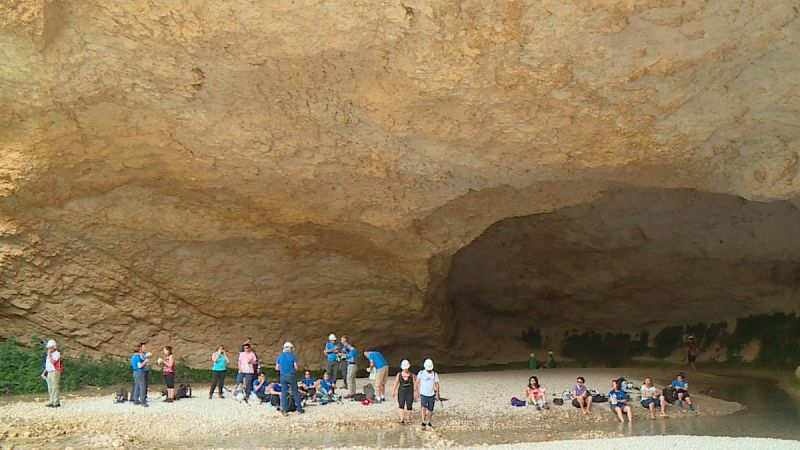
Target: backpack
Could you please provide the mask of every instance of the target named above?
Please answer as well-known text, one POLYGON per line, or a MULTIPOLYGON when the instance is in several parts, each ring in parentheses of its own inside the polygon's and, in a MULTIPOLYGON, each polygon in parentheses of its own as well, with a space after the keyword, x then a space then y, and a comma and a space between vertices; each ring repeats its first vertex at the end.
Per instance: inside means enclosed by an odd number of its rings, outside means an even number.
POLYGON ((115 393, 114 399, 114 403, 124 403, 128 401, 128 393, 126 389, 124 388, 119 388, 115 393))
POLYGON ((673 404, 677 399, 677 392, 675 388, 671 386, 667 387, 663 389, 663 394, 665 398, 665 399, 669 404, 673 404))
POLYGON ((375 393, 374 388, 371 384, 364 385, 363 392, 367 399, 371 400, 369 401, 374 401, 375 397, 375 393))
POLYGON ((608 400, 606 395, 602 394, 596 394, 592 396, 592 399, 594 403, 602 403, 607 401, 608 400))
POLYGON ((552 401, 554 405, 558 406, 562 406, 564 403, 564 399, 559 397, 557 397, 552 399, 552 401))
POLYGON ((510 404, 511 406, 520 407, 526 406, 526 402, 523 400, 521 400, 516 397, 512 397, 510 401, 510 404))
POLYGON ((367 397, 365 394, 361 393, 355 393, 351 398, 352 401, 355 401, 360 402, 367 398, 367 397))
POLYGON ((176 392, 175 399, 191 398, 192 396, 192 390, 191 385, 185 384, 180 384, 176 392))

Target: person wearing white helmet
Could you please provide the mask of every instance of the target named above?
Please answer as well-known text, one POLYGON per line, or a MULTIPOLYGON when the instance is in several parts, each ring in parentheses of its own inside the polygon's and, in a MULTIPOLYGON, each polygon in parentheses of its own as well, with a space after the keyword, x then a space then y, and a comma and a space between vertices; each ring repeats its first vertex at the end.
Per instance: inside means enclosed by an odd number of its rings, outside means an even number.
POLYGON ((399 418, 398 422, 401 424, 411 424, 412 416, 412 407, 415 396, 416 376, 409 370, 411 366, 409 360, 403 360, 400 365, 401 371, 397 373, 393 388, 393 395, 397 397, 399 405, 399 418))
POLYGON ((44 365, 41 377, 46 380, 48 388, 49 402, 46 407, 60 407, 60 381, 62 369, 62 361, 55 341, 51 339, 46 344, 46 354, 44 360, 44 365))
POLYGON ((336 334, 332 333, 328 336, 328 340, 325 345, 323 352, 326 358, 326 370, 330 375, 333 384, 335 385, 338 373, 338 355, 340 347, 336 341, 336 334))
POLYGON ((294 348, 293 344, 288 341, 283 344, 283 351, 277 356, 275 368, 279 373, 279 379, 281 387, 280 404, 281 402, 281 412, 284 417, 288 415, 288 394, 291 389, 297 412, 301 414, 304 413, 302 402, 297 384, 296 373, 299 367, 296 356, 293 354, 294 348))
POLYGON ((415 396, 421 403, 422 427, 432 428, 431 420, 436 399, 440 399, 440 382, 438 374, 434 370, 434 362, 430 359, 426 359, 423 365, 424 369, 418 372, 415 391, 415 396))

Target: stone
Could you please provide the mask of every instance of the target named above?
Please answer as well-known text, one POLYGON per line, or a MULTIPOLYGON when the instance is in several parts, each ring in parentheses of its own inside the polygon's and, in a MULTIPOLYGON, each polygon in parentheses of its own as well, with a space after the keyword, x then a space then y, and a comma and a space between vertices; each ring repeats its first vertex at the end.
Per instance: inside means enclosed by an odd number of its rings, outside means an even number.
MULTIPOLYGON (((521 350, 518 327, 500 328, 520 310, 520 298, 552 317, 563 317, 574 305, 565 294, 601 299, 575 280, 588 271, 573 259, 613 248, 620 243, 561 235, 558 242, 588 245, 571 255, 551 253, 552 265, 572 270, 561 284, 555 269, 541 276, 556 287, 545 292, 541 286, 460 308, 446 288, 468 282, 453 280, 454 256, 495 225, 511 218, 586 210, 608 192, 627 187, 712 193, 753 202, 777 202, 787 216, 799 203, 797 179, 800 68, 798 8, 792 1, 658 2, 641 6, 625 0, 539 4, 503 0, 448 2, 357 1, 345 4, 300 0, 253 3, 178 0, 164 4, 118 2, 30 0, 0 3, 0 40, 3 50, 0 95, 0 337, 46 331, 76 352, 127 356, 140 339, 157 346, 169 344, 191 365, 207 368, 210 354, 219 343, 236 349, 247 335, 255 339, 259 353, 272 357, 287 338, 295 343, 302 365, 321 366, 321 347, 328 332, 350 334, 359 348, 381 348, 392 361, 431 355, 441 362, 506 362, 521 350)), ((612 298, 638 286, 622 273, 641 274, 627 258, 620 272, 612 260, 589 277, 604 289, 619 281, 612 298)), ((753 239, 741 257, 766 277, 766 258, 782 237, 753 239)), ((768 299, 755 307, 789 311, 796 302, 781 296, 775 280, 762 278, 768 299)), ((694 212, 702 250, 712 254, 713 222, 704 230, 698 220, 714 218, 694 212)), ((646 236, 627 224, 624 245, 637 246, 646 260, 646 236)), ((710 299, 712 310, 751 300, 758 285, 739 299, 710 299)), ((796 250, 796 230, 783 237, 787 256, 796 250)), ((780 257, 775 276, 785 280, 791 260, 780 257)), ((680 273, 638 287, 673 286, 680 273)), ((586 221, 564 230, 586 230, 586 221)), ((709 268, 714 257, 698 253, 709 268)), ((656 307, 670 298, 660 291, 656 307)), ((724 222, 732 237, 736 222, 724 222)))

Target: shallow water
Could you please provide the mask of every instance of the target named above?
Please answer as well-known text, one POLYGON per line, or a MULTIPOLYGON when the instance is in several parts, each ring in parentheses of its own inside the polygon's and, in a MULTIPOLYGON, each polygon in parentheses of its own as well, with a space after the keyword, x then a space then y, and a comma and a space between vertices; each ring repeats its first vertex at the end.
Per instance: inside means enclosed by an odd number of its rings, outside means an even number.
MULTIPOLYGON (((198 441, 174 441, 169 444, 180 448, 249 447, 327 447, 356 446, 380 448, 395 447, 427 447, 453 445, 472 445, 517 443, 564 439, 611 436, 694 435, 745 437, 765 437, 800 440, 800 403, 789 396, 772 381, 764 380, 726 378, 725 383, 715 387, 709 395, 744 404, 747 409, 730 415, 685 417, 681 419, 649 420, 643 410, 637 411, 637 420, 632 424, 604 423, 594 423, 572 428, 555 428, 546 432, 523 430, 496 430, 467 432, 427 431, 418 426, 399 427, 389 422, 385 429, 365 431, 346 431, 312 432, 305 434, 276 435, 268 432, 198 441)), ((611 414, 607 410, 607 404, 598 404, 593 414, 611 414)), ((674 418, 685 413, 669 407, 668 411, 674 418)))

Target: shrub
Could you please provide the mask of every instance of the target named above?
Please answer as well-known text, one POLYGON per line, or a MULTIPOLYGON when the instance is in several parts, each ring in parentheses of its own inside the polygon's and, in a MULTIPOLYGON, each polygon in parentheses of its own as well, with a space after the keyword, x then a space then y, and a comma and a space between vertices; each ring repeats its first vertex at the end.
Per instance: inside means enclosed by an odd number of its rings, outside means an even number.
POLYGON ((530 327, 526 330, 522 330, 522 338, 529 346, 533 348, 537 348, 541 346, 542 338, 541 334, 539 329, 534 327, 530 327))
POLYGON ((653 341, 654 346, 651 352, 654 356, 662 358, 670 355, 675 349, 679 348, 682 344, 683 327, 679 326, 674 326, 670 327, 666 327, 656 334, 653 341))

